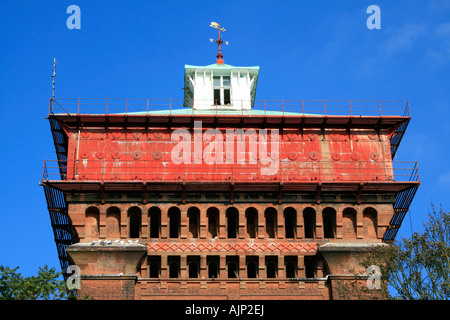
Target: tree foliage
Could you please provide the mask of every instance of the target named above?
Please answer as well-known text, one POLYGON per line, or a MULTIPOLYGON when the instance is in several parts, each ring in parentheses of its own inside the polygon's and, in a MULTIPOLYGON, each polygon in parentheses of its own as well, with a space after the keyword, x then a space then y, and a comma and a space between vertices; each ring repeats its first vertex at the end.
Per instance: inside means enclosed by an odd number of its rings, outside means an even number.
POLYGON ((49 269, 47 265, 39 268, 37 276, 23 277, 18 271, 19 267, 13 268, 1 265, 0 266, 0 300, 52 300, 69 299, 73 297, 71 293, 67 289, 65 281, 60 279, 62 273, 53 268, 49 269))
POLYGON ((344 284, 340 284, 337 289, 341 297, 345 299, 352 298, 360 299, 361 297, 370 298, 396 299, 405 300, 448 300, 450 296, 450 212, 444 212, 441 207, 438 212, 432 204, 432 209, 429 213, 422 232, 414 232, 410 238, 404 238, 389 245, 374 247, 361 256, 360 263, 365 268, 372 265, 379 266, 381 273, 381 287, 378 291, 378 295, 374 295, 372 290, 363 285, 361 281, 350 281, 344 284))

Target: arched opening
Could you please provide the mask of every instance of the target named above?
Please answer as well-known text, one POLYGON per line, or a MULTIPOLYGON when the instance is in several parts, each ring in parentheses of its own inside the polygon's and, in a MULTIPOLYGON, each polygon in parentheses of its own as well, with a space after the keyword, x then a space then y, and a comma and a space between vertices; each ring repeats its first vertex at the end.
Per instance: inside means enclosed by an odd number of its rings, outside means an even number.
POLYGON ((169 222, 169 237, 172 238, 179 238, 180 234, 180 221, 181 213, 179 208, 175 207, 171 207, 168 212, 169 222))
POLYGON ((120 209, 117 207, 111 207, 107 209, 106 216, 106 237, 109 238, 120 238, 120 209))
POLYGON ((246 210, 245 214, 246 218, 247 234, 249 238, 256 238, 257 236, 257 231, 258 223, 257 219, 258 215, 256 208, 251 207, 246 210))
POLYGON ((311 239, 315 238, 316 220, 316 212, 313 208, 309 207, 308 207, 303 210, 304 229, 305 237, 311 239))
POLYGON ((289 239, 293 239, 296 237, 297 217, 297 212, 294 208, 290 207, 289 207, 284 210, 285 228, 285 237, 289 239))
POLYGON ((161 210, 157 207, 152 207, 149 209, 150 229, 150 238, 158 238, 160 237, 161 223, 161 210))
POLYGON ((268 238, 276 238, 277 218, 277 212, 275 208, 267 208, 265 211, 265 220, 266 230, 266 234, 268 238))
POLYGON ((378 238, 377 237, 377 212, 374 208, 370 207, 364 209, 363 214, 363 234, 365 238, 374 239, 378 238))
POLYGON ((276 278, 277 276, 278 267, 277 266, 277 257, 273 257, 267 256, 266 259, 266 277, 269 278, 276 278))
POLYGON ((85 216, 85 237, 88 238, 99 238, 99 209, 95 207, 90 207, 86 209, 85 216))
POLYGON ((192 207, 188 209, 187 214, 188 219, 189 223, 189 229, 190 237, 193 238, 198 238, 199 236, 199 230, 200 220, 199 222, 200 216, 200 210, 196 207, 192 207))
POLYGON ((335 238, 336 230, 336 212, 333 208, 329 207, 328 207, 324 209, 323 210, 322 214, 323 220, 323 226, 324 238, 335 238))
POLYGON ((141 209, 137 207, 133 207, 128 210, 128 216, 129 234, 129 238, 138 238, 140 237, 141 229, 141 220, 142 216, 141 209))
POLYGON ((237 238, 238 232, 238 221, 239 213, 237 209, 233 207, 231 207, 226 210, 227 224, 227 234, 228 238, 237 238))
POLYGON ((212 207, 207 210, 208 228, 209 238, 214 238, 218 236, 219 224, 219 211, 216 207, 212 207))
POLYGON ((356 217, 357 213, 355 209, 353 208, 345 208, 343 212, 342 229, 342 235, 344 239, 356 239, 356 217))

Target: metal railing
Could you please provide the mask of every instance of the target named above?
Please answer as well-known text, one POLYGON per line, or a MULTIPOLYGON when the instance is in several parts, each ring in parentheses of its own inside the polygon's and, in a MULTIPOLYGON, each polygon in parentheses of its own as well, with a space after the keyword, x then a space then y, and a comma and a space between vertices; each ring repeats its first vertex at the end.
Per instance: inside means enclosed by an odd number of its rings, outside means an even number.
MULTIPOLYGON (((122 114, 130 115, 135 114, 152 115, 156 114, 177 115, 183 110, 182 115, 215 114, 225 111, 230 114, 245 114, 249 111, 241 106, 250 105, 250 101, 235 101, 229 106, 220 106, 211 101, 192 100, 187 103, 182 99, 135 99, 127 98, 123 99, 111 98, 59 98, 50 100, 49 114, 67 114, 71 115, 90 114, 103 114, 107 115, 122 114), (200 104, 211 106, 206 110, 201 110, 184 106, 200 104)), ((254 100, 252 112, 257 112, 262 115, 272 115, 276 112, 285 116, 311 115, 340 116, 395 116, 410 117, 409 101, 403 100, 254 100)))
POLYGON ((261 169, 268 166, 263 166, 259 163, 255 164, 218 164, 208 165, 204 163, 198 164, 182 164, 176 165, 169 162, 160 162, 153 160, 131 160, 127 161, 107 160, 73 160, 68 162, 55 160, 44 160, 42 181, 55 180, 78 181, 83 180, 106 181, 159 181, 163 182, 186 181, 211 181, 215 182, 240 181, 286 181, 302 182, 311 181, 334 182, 389 181, 412 182, 420 181, 417 162, 392 162, 392 168, 385 166, 385 162, 361 161, 311 161, 299 162, 294 165, 280 161, 278 169, 271 174, 263 175, 261 169))

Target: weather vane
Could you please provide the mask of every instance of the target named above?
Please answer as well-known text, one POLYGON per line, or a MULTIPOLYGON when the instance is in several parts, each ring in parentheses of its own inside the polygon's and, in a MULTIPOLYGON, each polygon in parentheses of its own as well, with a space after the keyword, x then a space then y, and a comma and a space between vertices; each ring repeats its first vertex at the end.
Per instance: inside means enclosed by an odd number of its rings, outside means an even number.
POLYGON ((228 41, 223 41, 221 37, 221 31, 224 32, 226 31, 225 28, 221 28, 220 25, 220 23, 212 22, 211 21, 210 27, 212 27, 218 29, 219 35, 218 40, 210 39, 209 38, 210 42, 216 42, 218 45, 218 53, 216 63, 219 64, 224 64, 223 56, 221 52, 221 44, 226 43, 224 44, 228 45, 228 41))

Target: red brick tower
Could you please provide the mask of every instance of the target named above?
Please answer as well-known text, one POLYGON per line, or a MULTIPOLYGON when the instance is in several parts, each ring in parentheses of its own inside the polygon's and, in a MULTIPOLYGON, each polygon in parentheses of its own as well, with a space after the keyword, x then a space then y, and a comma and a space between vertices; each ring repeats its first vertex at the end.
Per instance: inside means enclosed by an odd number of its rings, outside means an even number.
POLYGON ((81 286, 77 294, 103 299, 331 299, 336 297, 334 279, 352 279, 351 271, 356 265, 355 254, 370 245, 392 241, 419 185, 416 163, 396 163, 392 161, 410 119, 409 103, 400 101, 280 101, 254 100, 260 67, 235 67, 221 63, 203 67, 185 66, 185 100, 81 99, 51 99, 49 115, 58 161, 44 161, 43 183, 62 268, 74 263, 81 269, 81 286))

